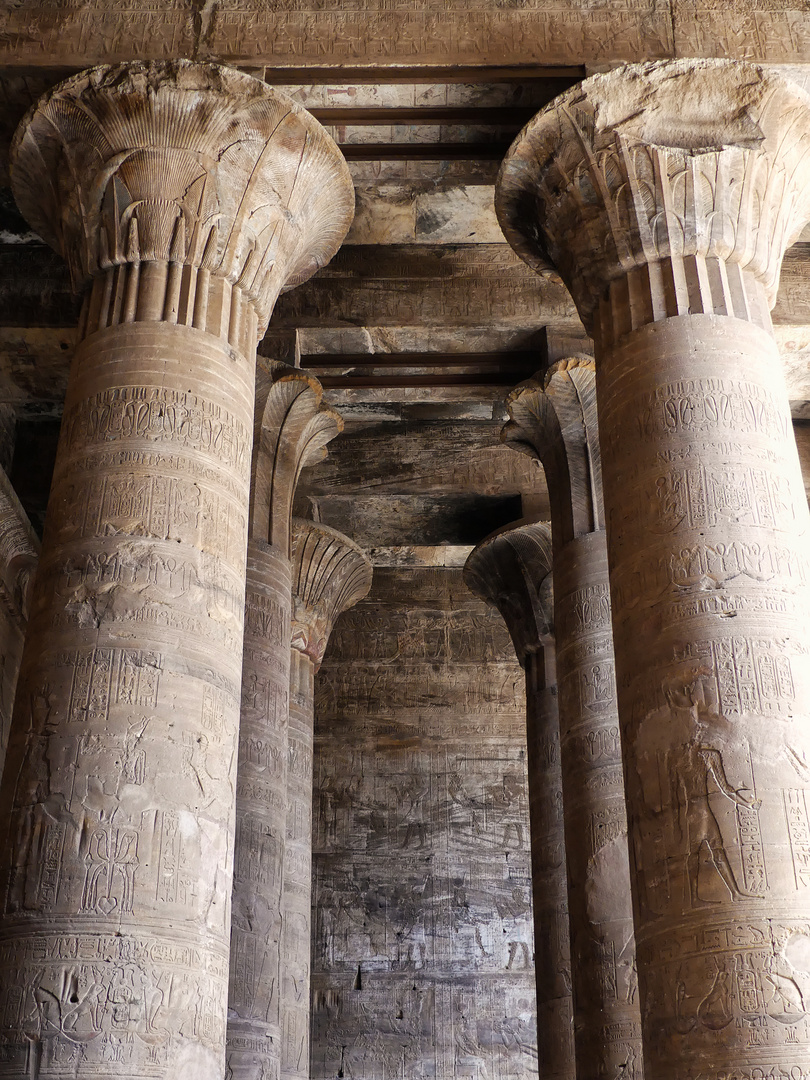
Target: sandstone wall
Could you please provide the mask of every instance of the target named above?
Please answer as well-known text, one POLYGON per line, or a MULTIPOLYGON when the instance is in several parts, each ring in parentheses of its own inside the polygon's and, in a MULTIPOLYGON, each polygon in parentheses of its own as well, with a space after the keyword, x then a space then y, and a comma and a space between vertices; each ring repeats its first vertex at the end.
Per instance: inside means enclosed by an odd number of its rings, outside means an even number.
POLYGON ((501 617, 465 590, 459 569, 376 569, 371 595, 339 619, 317 682, 313 866, 313 1005, 312 1079, 350 1077, 359 1080, 402 1078, 515 1080, 537 1076, 523 676, 501 617))

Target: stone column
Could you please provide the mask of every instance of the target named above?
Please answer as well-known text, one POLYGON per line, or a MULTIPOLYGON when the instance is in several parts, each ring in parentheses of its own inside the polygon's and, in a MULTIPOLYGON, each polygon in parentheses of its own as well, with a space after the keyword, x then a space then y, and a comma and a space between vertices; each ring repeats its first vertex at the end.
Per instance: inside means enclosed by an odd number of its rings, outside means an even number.
POLYGON ((543 1080, 574 1080, 575 1071, 562 781, 554 647, 551 531, 546 524, 537 523, 499 531, 481 542, 469 556, 464 569, 464 582, 473 593, 498 608, 505 621, 526 677, 527 736, 537 1002, 539 1073, 543 1080))
POLYGON ((309 521, 294 518, 292 540, 292 588, 293 602, 289 725, 286 839, 282 909, 282 1015, 283 1029, 282 1080, 297 1080, 309 1077, 312 819, 313 767, 314 681, 337 617, 368 594, 372 581, 372 566, 366 555, 352 540, 337 531, 309 521))
POLYGON ((521 134, 504 164, 498 187, 499 216, 510 242, 535 265, 551 256, 596 342, 597 381, 619 708, 624 752, 646 1080, 808 1075, 810 1055, 810 848, 810 614, 807 597, 810 525, 779 356, 769 325, 784 249, 797 237, 810 209, 810 98, 762 68, 723 61, 678 61, 629 67, 589 79, 539 114, 521 134))
POLYGON ((256 348, 280 289, 300 281, 335 251, 351 218, 352 190, 345 163, 317 123, 285 97, 237 71, 181 61, 97 68, 63 82, 28 113, 12 145, 12 184, 20 208, 37 231, 66 257, 76 286, 89 283, 69 385, 0 801, 3 835, 0 853, 3 1076, 222 1078, 224 1066, 236 764, 256 348))
POLYGON ((288 801, 288 736, 292 586, 291 541, 291 509, 300 470, 323 456, 326 444, 343 429, 341 417, 324 403, 319 382, 286 365, 260 362, 257 372, 257 395, 245 609, 245 628, 241 715, 237 772, 235 861, 234 866, 227 1041, 227 1075, 230 1080, 255 1080, 256 1076, 279 1078, 282 1058, 282 909, 288 801))
POLYGON ((548 484, 552 516, 555 637, 568 886, 577 1075, 595 1080, 640 1080, 642 1073, 641 1026, 637 989, 635 945, 627 841, 627 827, 616 693, 593 359, 574 358, 552 365, 543 382, 532 380, 519 386, 506 400, 511 420, 502 431, 502 442, 543 462, 548 484))
POLYGON ((0 774, 3 768, 28 617, 31 591, 40 545, 4 469, 0 466, 0 774))

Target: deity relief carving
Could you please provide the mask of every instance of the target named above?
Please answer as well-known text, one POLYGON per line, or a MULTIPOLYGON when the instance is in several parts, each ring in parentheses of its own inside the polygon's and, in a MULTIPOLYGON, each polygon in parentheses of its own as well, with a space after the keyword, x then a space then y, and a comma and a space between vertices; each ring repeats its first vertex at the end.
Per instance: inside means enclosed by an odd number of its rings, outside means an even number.
MULTIPOLYGON (((762 896, 768 887, 757 815, 761 802, 747 782, 734 787, 727 777, 722 745, 715 744, 712 732, 729 726, 729 721, 716 711, 716 685, 711 668, 696 662, 685 664, 663 684, 664 707, 649 714, 640 724, 635 752, 636 768, 644 798, 645 819, 652 840, 657 834, 665 850, 680 850, 685 895, 693 908, 721 903, 725 899, 739 901, 762 896), (715 803, 710 794, 716 790, 735 807, 736 829, 721 828, 715 803), (708 882, 713 870, 726 889, 721 893, 708 882), (663 839, 663 831, 672 833, 672 847, 663 839), (755 853, 745 849, 753 844, 755 853)), ((656 864, 653 842, 651 855, 639 853, 645 879, 647 902, 654 911, 667 911, 670 902, 679 903, 681 894, 676 880, 669 880, 673 871, 656 864), (671 888, 662 893, 661 871, 671 888)))

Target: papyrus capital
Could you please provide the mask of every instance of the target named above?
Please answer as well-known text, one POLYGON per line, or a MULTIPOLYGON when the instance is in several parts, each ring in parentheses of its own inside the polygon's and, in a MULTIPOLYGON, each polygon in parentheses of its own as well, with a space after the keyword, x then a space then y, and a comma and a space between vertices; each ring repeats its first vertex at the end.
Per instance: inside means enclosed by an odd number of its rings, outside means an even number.
POLYGON ((763 287, 763 304, 774 305, 783 253, 797 238, 810 213, 810 98, 801 88, 758 66, 723 60, 680 60, 631 65, 589 79, 557 98, 525 127, 506 156, 497 185, 496 206, 502 229, 515 251, 538 270, 553 262, 571 292, 585 326, 592 329, 595 310, 612 280, 665 263, 662 279, 632 290, 627 302, 648 309, 634 315, 634 326, 682 313, 711 312, 762 321, 768 315, 750 310, 759 301, 748 295, 738 276, 748 274, 763 287))
POLYGON ((342 533, 322 525, 301 519, 293 519, 292 537, 293 593, 292 646, 311 658, 317 669, 321 662, 335 621, 342 612, 355 605, 369 593, 372 581, 372 564, 360 547, 342 533))

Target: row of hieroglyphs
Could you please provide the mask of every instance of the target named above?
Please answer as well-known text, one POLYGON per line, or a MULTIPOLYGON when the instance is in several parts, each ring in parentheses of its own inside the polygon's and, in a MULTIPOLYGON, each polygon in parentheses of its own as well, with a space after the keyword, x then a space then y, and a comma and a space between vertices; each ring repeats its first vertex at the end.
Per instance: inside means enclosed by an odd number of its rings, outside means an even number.
POLYGON ((493 10, 482 2, 471 6, 427 0, 404 7, 395 0, 376 0, 375 4, 346 3, 338 13, 322 0, 290 0, 279 7, 285 18, 272 16, 250 0, 217 4, 198 27, 183 9, 172 12, 148 2, 120 3, 114 9, 99 0, 75 13, 69 6, 46 12, 25 3, 7 14, 0 24, 0 43, 30 61, 47 56, 71 56, 95 63, 134 54, 156 58, 184 55, 215 56, 225 62, 318 64, 330 59, 349 63, 363 60, 439 62, 441 49, 451 52, 457 62, 520 63, 575 63, 674 56, 722 55, 740 59, 802 62, 808 49, 808 30, 797 5, 745 7, 730 21, 708 3, 680 0, 649 5, 626 2, 607 12, 589 10, 578 3, 532 4, 518 8, 493 10))

